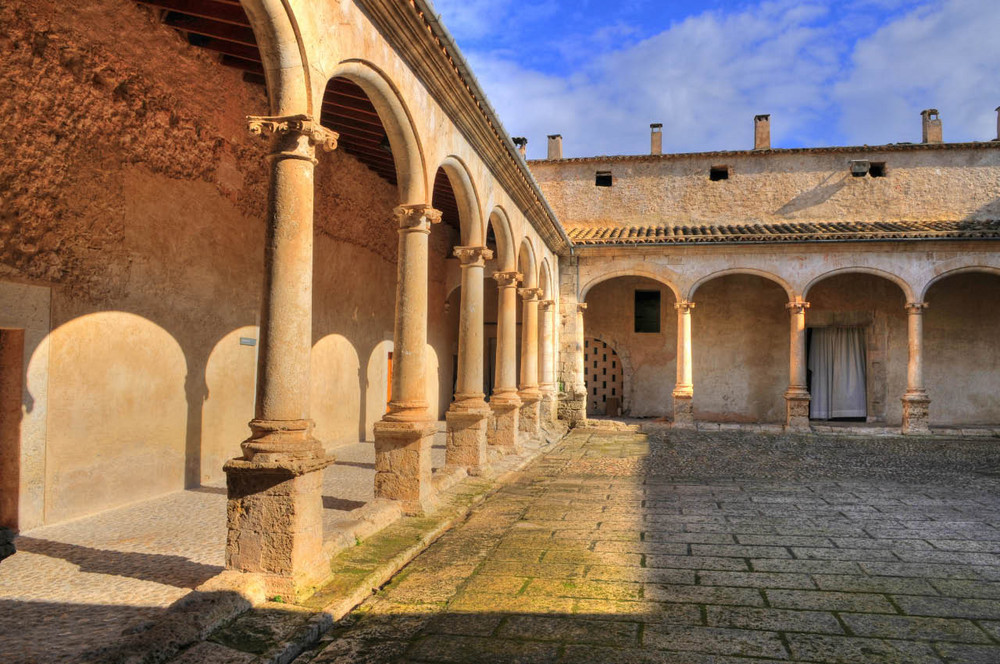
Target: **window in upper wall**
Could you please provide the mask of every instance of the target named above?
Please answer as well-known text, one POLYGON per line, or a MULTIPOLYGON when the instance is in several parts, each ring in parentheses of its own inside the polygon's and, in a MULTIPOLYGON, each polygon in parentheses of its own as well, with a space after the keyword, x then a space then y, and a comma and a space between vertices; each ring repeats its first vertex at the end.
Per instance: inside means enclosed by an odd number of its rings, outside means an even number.
POLYGON ((868 173, 869 176, 874 178, 886 176, 886 162, 871 162, 868 173))
POLYGON ((612 174, 610 171, 597 171, 595 177, 595 186, 602 187, 611 187, 613 183, 612 174))
POLYGON ((710 167, 710 180, 715 181, 728 180, 730 173, 729 165, 718 165, 710 167))
POLYGON ((636 290, 634 304, 634 332, 639 333, 660 333, 660 291, 636 290))

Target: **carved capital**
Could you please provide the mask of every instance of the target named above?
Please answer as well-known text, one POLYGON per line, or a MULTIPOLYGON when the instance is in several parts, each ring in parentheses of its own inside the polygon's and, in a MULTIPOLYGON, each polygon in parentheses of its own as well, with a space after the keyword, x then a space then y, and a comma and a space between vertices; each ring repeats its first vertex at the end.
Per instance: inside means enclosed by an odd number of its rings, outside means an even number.
POLYGON ((439 223, 441 219, 441 212, 424 203, 414 205, 405 205, 397 206, 393 211, 394 218, 401 232, 412 231, 429 233, 431 225, 439 223))
POLYGON ((674 305, 675 309, 683 313, 689 313, 695 307, 695 303, 692 301, 683 300, 678 302, 674 305))
POLYGON ((298 134, 306 136, 312 146, 317 146, 327 152, 335 150, 338 145, 339 134, 323 126, 309 116, 304 114, 285 116, 247 116, 248 127, 250 134, 262 136, 284 136, 292 134, 298 134))
POLYGON ((810 308, 810 303, 804 301, 797 297, 795 301, 787 303, 784 307, 792 314, 797 314, 799 315, 804 314, 806 309, 810 308))
POLYGON ((906 310, 909 315, 922 315, 924 311, 928 306, 927 302, 910 302, 905 305, 906 310))
POLYGON ((469 266, 484 267, 485 261, 493 258, 493 251, 483 246, 458 246, 453 249, 453 254, 459 259, 460 263, 463 267, 469 266))
POLYGON ((577 309, 578 313, 582 313, 586 310, 588 306, 587 303, 578 303, 577 305, 577 309))
POLYGON ((543 292, 541 288, 519 288, 518 293, 521 297, 523 299, 527 301, 535 301, 541 296, 543 292))
POLYGON ((499 288, 507 288, 516 287, 519 282, 523 279, 523 275, 515 271, 510 271, 506 272, 497 272, 493 274, 493 277, 497 282, 499 288))
POLYGON ((555 300, 543 300, 539 302, 539 307, 541 311, 546 311, 554 309, 555 304, 555 300))

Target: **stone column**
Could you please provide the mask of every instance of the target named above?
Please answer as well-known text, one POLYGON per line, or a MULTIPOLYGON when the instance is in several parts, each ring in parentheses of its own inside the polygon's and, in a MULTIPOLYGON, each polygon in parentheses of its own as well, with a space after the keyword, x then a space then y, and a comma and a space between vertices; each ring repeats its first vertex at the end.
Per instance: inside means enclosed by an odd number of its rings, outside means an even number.
POLYGON ((929 434, 929 407, 930 401, 923 382, 923 360, 922 355, 923 347, 923 315, 928 303, 920 302, 913 302, 906 305, 908 317, 908 348, 907 389, 902 399, 903 411, 902 434, 929 434))
POLYGON ((241 444, 243 455, 225 463, 228 491, 226 568, 261 575, 268 595, 296 596, 300 590, 322 581, 330 572, 322 553, 322 470, 333 461, 313 436, 309 408, 312 329, 313 211, 315 148, 319 144, 326 152, 335 149, 338 136, 305 115, 248 118, 250 132, 274 139, 268 159, 271 168, 265 251, 265 278, 262 301, 255 414, 250 424, 251 436, 241 444))
POLYGON ((564 392, 559 396, 558 416, 572 427, 586 420, 587 402, 587 394, 585 378, 584 355, 584 313, 587 307, 586 303, 570 303, 564 304, 564 310, 569 310, 563 315, 565 328, 562 336, 564 340, 563 353, 563 363, 568 370, 564 369, 564 392), (572 327, 566 324, 568 318, 572 320, 572 327))
POLYGON ((523 288, 518 290, 523 303, 520 390, 519 395, 522 402, 519 425, 521 431, 529 436, 538 436, 540 432, 540 407, 541 395, 538 385, 538 342, 539 338, 538 321, 538 308, 539 298, 542 292, 540 288, 523 288))
POLYGON ((791 432, 810 432, 809 416, 810 396, 807 385, 806 331, 805 313, 811 304, 802 301, 801 297, 796 297, 795 301, 786 304, 790 317, 790 349, 789 386, 785 394, 786 406, 786 419, 785 430, 791 432))
POLYGON ((555 302, 551 300, 539 301, 540 330, 539 341, 539 389, 542 395, 541 408, 542 423, 554 421, 556 416, 556 400, 554 378, 554 330, 555 302))
POLYGON ((684 300, 675 304, 678 314, 677 348, 676 361, 677 375, 675 387, 673 391, 674 409, 674 419, 673 426, 677 428, 694 428, 693 403, 693 380, 692 357, 691 328, 691 310, 696 306, 693 302, 684 300))
POLYGON ((462 273, 458 358, 455 398, 446 415, 448 433, 446 455, 446 465, 464 467, 472 475, 480 474, 487 459, 487 426, 491 412, 484 399, 483 387, 483 299, 484 271, 485 261, 493 257, 492 251, 484 247, 455 247, 454 254, 460 261, 462 273))
POLYGON ((428 411, 426 396, 426 372, 428 253, 428 242, 431 226, 441 220, 441 213, 426 204, 398 206, 393 212, 399 228, 398 262, 393 362, 392 395, 388 412, 374 427, 376 460, 375 497, 400 501, 405 512, 412 514, 420 513, 430 506, 431 492, 431 465, 430 450, 436 430, 436 423, 428 411))
POLYGON ((499 287, 498 302, 497 358, 494 392, 489 403, 493 412, 491 424, 488 428, 488 443, 504 453, 520 452, 519 435, 519 412, 521 401, 517 391, 516 374, 517 363, 516 346, 516 325, 517 285, 523 276, 514 270, 509 272, 497 272, 493 275, 499 287))

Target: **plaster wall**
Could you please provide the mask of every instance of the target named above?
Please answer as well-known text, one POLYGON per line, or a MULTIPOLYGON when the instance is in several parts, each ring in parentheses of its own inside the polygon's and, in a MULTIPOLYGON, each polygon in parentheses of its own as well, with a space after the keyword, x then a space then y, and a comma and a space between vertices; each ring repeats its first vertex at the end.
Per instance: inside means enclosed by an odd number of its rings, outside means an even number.
POLYGON ((1000 421, 1000 333, 1000 310, 995 304, 1000 301, 1000 275, 970 273, 948 277, 932 285, 927 294, 928 307, 924 315, 924 367, 926 388, 931 399, 930 420, 932 424, 951 425, 993 424, 1000 421))
POLYGON ((666 416, 672 413, 672 393, 676 380, 676 320, 675 299, 670 289, 658 282, 643 277, 621 277, 601 283, 589 292, 586 299, 587 308, 584 314, 585 337, 603 340, 614 349, 622 363, 623 373, 623 414, 634 417, 666 416), (636 333, 634 326, 634 294, 636 290, 660 291, 660 333, 636 333))
POLYGON ((698 289, 694 298, 696 306, 692 313, 692 347, 694 392, 693 405, 696 419, 715 422, 749 422, 772 423, 784 421, 785 413, 783 394, 788 385, 789 345, 789 324, 786 309, 787 297, 783 289, 775 283, 754 275, 728 275, 707 282, 698 289))
POLYGON ((530 162, 530 167, 548 201, 565 227, 677 225, 752 223, 777 223, 794 220, 851 221, 995 219, 1000 215, 1000 146, 994 143, 930 149, 919 147, 889 151, 848 149, 756 153, 743 152, 530 162), (853 177, 848 170, 852 158, 887 163, 887 177, 853 177), (710 181, 710 167, 724 164, 730 167, 729 180, 710 181), (596 171, 611 171, 613 187, 595 187, 596 171))

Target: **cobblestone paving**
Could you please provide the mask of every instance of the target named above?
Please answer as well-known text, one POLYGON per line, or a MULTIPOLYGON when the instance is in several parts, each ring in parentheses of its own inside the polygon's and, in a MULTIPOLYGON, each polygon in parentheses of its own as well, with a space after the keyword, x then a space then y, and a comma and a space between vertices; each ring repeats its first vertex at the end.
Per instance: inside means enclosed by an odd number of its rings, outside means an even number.
POLYGON ((1000 451, 995 441, 823 438, 793 438, 731 432, 708 434, 653 430, 649 438, 639 434, 575 433, 521 474, 519 480, 486 502, 466 523, 444 536, 326 637, 320 647, 296 661, 314 664, 396 662, 651 662, 732 664, 771 661, 842 663, 1000 662, 1000 451))
MULTIPOLYGON (((0 660, 3 664, 73 662, 83 650, 118 639, 123 633, 154 619, 167 607, 222 570, 224 563, 226 497, 224 484, 180 492, 62 524, 40 528, 24 533, 16 541, 18 553, 0 562, 0 660)), ((370 443, 345 446, 335 450, 338 462, 327 470, 324 479, 324 525, 328 533, 352 511, 373 498, 374 450, 370 443)), ((432 450, 436 468, 444 464, 443 435, 432 450)))

